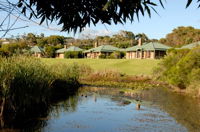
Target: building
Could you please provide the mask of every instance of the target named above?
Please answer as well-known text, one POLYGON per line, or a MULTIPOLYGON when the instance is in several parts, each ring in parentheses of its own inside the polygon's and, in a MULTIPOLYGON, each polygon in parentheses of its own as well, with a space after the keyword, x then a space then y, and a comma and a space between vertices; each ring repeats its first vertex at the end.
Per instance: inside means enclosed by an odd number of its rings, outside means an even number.
POLYGON ((157 42, 154 42, 146 43, 142 45, 142 44, 140 41, 139 44, 136 46, 131 47, 126 49, 126 59, 136 59, 134 58, 143 59, 148 59, 146 58, 153 59, 158 59, 164 57, 166 54, 166 52, 170 47, 157 42))
POLYGON ((34 56, 40 58, 44 55, 44 49, 38 46, 33 46, 30 50, 33 55, 34 56))
POLYGON ((70 51, 78 51, 76 52, 81 51, 82 51, 84 50, 80 48, 75 46, 71 46, 68 48, 67 49, 65 44, 64 48, 60 49, 56 51, 56 58, 64 58, 64 53, 70 51))
POLYGON ((196 42, 183 46, 180 48, 178 49, 190 49, 194 48, 198 46, 200 46, 200 41, 196 42))
POLYGON ((99 56, 103 54, 103 55, 108 56, 110 56, 110 54, 116 51, 120 51, 120 49, 116 47, 109 45, 102 45, 100 46, 99 46, 95 48, 94 48, 84 51, 84 56, 87 58, 99 58, 99 56))

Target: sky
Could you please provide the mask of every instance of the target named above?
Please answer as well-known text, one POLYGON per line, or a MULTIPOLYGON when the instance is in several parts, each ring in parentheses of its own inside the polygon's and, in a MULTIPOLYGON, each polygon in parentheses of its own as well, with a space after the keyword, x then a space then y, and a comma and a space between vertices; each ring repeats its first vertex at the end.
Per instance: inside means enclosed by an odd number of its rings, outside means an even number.
MULTIPOLYGON (((7 33, 5 37, 9 37, 12 35, 16 36, 17 35, 22 35, 22 34, 31 32, 35 34, 39 34, 44 33, 46 37, 47 36, 52 35, 62 35, 66 37, 69 37, 82 38, 90 36, 90 37, 94 37, 98 35, 104 36, 105 35, 112 35, 117 33, 121 30, 131 31, 132 32, 136 34, 139 33, 144 33, 151 39, 158 39, 163 38, 175 28, 179 27, 180 26, 192 26, 196 28, 200 28, 200 8, 196 8, 199 6, 196 2, 198 0, 193 0, 193 2, 187 9, 185 8, 187 1, 188 0, 167 0, 164 3, 165 8, 163 9, 159 4, 159 6, 155 8, 158 13, 152 12, 152 16, 150 19, 147 14, 143 17, 144 16, 140 15, 140 20, 135 19, 135 20, 132 24, 128 21, 125 25, 119 24, 116 25, 114 24, 109 25, 101 24, 100 23, 95 26, 86 27, 84 31, 81 33, 76 33, 74 36, 74 33, 60 32, 61 26, 57 26, 56 23, 51 24, 48 29, 46 23, 41 26, 33 22, 28 21, 18 20, 14 27, 17 27, 28 26, 28 27, 21 29, 11 31, 7 33)), ((0 15, 0 22, 2 19, 4 14, 2 12, 0 15)), ((0 38, 3 34, 3 32, 0 32, 0 38)), ((14 19, 16 18, 14 17, 10 17, 14 19)), ((155 0, 153 1, 157 1, 159 0, 155 0)), ((26 18, 21 17, 24 19, 26 18)))

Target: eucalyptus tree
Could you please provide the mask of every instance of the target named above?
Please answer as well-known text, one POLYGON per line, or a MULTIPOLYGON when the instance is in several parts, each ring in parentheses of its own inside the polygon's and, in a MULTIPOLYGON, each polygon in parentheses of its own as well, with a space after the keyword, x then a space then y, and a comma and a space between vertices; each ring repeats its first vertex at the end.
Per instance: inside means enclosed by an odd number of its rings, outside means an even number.
POLYGON ((200 29, 196 29, 196 28, 190 26, 186 27, 180 26, 182 27, 178 27, 174 29, 173 30, 171 33, 167 34, 165 38, 160 39, 160 42, 171 46, 177 47, 177 46, 179 47, 183 45, 189 44, 195 42, 200 41, 200 29))
MULTIPOLYGON (((157 13, 155 7, 159 5, 164 8, 163 1, 165 0, 159 0, 156 2, 153 0, 97 0, 18 0, 18 6, 21 10, 24 15, 29 15, 30 20, 33 16, 36 18, 41 20, 40 23, 47 22, 51 22, 55 20, 58 21, 58 25, 62 25, 62 31, 68 31, 68 32, 72 31, 77 32, 78 30, 81 31, 88 25, 90 26, 91 23, 95 25, 100 22, 104 24, 111 24, 112 22, 115 24, 121 23, 124 24, 129 19, 132 23, 135 19, 135 15, 138 20, 141 13, 144 16, 146 13, 150 18, 153 10, 157 13)), ((186 8, 190 5, 193 0, 187 0, 186 8)), ((200 0, 196 0, 199 4, 200 0)))
MULTIPOLYGON (((151 17, 152 12, 156 12, 156 6, 162 6, 164 9, 163 1, 167 0, 156 0, 158 1, 152 0, 115 0, 19 0, 15 1, 7 0, 0 0, 0 12, 7 13, 0 23, 0 32, 4 32, 3 37, 9 31, 27 27, 28 26, 17 27, 13 27, 18 19, 20 19, 20 14, 22 14, 32 20, 40 20, 40 25, 44 22, 49 23, 56 21, 58 25, 62 25, 62 31, 72 32, 82 31, 86 26, 90 26, 90 24, 96 25, 97 23, 110 24, 114 23, 115 24, 119 23, 124 24, 128 21, 134 22, 136 18, 137 20, 142 15, 147 15, 151 17), (10 24, 10 18, 14 16, 17 20, 10 24), (6 21, 8 26, 4 26, 6 21), (19 15, 15 15, 18 13, 19 15)), ((196 1, 199 6, 199 0, 187 0, 186 8, 190 5, 192 1, 196 1)))

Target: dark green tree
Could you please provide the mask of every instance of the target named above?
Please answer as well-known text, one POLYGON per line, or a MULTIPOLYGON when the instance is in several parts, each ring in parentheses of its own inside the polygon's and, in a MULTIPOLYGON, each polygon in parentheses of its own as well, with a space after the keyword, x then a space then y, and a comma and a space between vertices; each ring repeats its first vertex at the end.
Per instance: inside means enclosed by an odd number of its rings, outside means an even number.
POLYGON ((54 35, 52 35, 46 38, 46 39, 48 43, 48 44, 52 45, 56 46, 54 45, 60 44, 64 44, 64 40, 65 40, 64 36, 54 35))
MULTIPOLYGON (((124 24, 129 19, 132 23, 135 19, 135 15, 139 19, 139 14, 145 15, 145 13, 151 17, 152 10, 156 12, 155 7, 160 3, 164 8, 162 0, 158 0, 157 4, 154 0, 97 0, 58 0, 60 1, 52 0, 18 0, 18 7, 21 8, 23 14, 29 14, 31 20, 32 16, 36 18, 41 19, 41 24, 45 21, 49 21, 51 22, 55 20, 58 21, 58 25, 63 25, 62 31, 68 31, 68 32, 72 31, 76 32, 77 30, 82 31, 84 27, 91 24, 91 23, 95 25, 99 22, 109 24, 113 22, 116 24, 120 23, 124 24)), ((188 0, 186 7, 190 5, 193 0, 188 0)), ((199 4, 200 1, 196 0, 199 4)))
POLYGON ((160 42, 174 47, 179 47, 183 45, 189 44, 195 42, 200 41, 200 29, 195 29, 195 28, 190 26, 188 27, 182 27, 184 26, 176 28, 173 31, 165 36, 167 37, 165 38, 160 39, 160 42))
POLYGON ((26 41, 27 41, 29 45, 33 45, 36 44, 36 38, 35 34, 31 33, 28 33, 26 37, 26 41))
POLYGON ((147 14, 151 17, 151 11, 156 9, 155 8, 160 2, 163 7, 162 0, 160 0, 156 3, 151 0, 95 0, 61 0, 57 1, 53 0, 19 0, 18 5, 18 6, 22 11, 22 13, 26 15, 28 14, 31 20, 32 16, 36 17, 34 18, 40 19, 42 24, 45 21, 58 21, 58 25, 63 25, 62 31, 68 31, 68 32, 72 31, 76 32, 77 30, 81 31, 88 25, 90 26, 91 23, 95 25, 99 22, 106 24, 110 24, 114 21, 114 24, 122 23, 123 25, 129 19, 132 23, 135 19, 135 15, 139 20, 139 16, 140 14, 144 15, 147 14))

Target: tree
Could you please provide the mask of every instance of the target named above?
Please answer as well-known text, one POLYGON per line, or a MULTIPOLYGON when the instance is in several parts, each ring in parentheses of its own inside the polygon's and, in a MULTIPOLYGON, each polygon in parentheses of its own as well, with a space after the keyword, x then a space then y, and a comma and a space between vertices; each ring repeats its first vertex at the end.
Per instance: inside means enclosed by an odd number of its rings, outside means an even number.
MULTIPOLYGON (((159 4, 152 1, 154 0, 97 0, 61 0, 57 1, 53 0, 19 0, 18 5, 18 7, 22 9, 22 13, 26 15, 29 10, 29 15, 31 19, 33 15, 34 17, 39 19, 40 17, 42 24, 45 20, 53 22, 51 21, 55 20, 60 22, 57 23, 63 25, 63 31, 72 31, 76 32, 78 29, 82 32, 83 28, 92 23, 95 25, 99 22, 109 24, 111 24, 112 20, 115 24, 122 23, 122 24, 129 20, 133 22, 135 18, 133 17, 136 16, 139 20, 139 15, 140 13, 144 16, 146 12, 151 18, 151 14, 152 10, 155 11, 155 7, 159 4)), ((186 7, 190 5, 193 0, 188 0, 186 7)), ((159 0, 159 2, 164 8, 162 1, 164 0, 159 0)), ((197 0, 198 4, 200 1, 198 0, 197 0)))
POLYGON ((46 38, 48 43, 49 44, 54 45, 54 46, 58 44, 64 44, 64 40, 65 40, 64 36, 54 35, 52 35, 46 38))
POLYGON ((1 54, 2 56, 2 53, 7 55, 5 56, 11 56, 15 54, 22 53, 23 51, 21 50, 28 48, 27 44, 24 42, 16 42, 18 43, 13 43, 2 45, 1 49, 0 47, 1 54))
POLYGON ((142 33, 140 33, 136 35, 135 38, 137 41, 140 37, 142 40, 142 42, 149 42, 149 39, 146 34, 142 33))
POLYGON ((55 57, 55 51, 56 51, 55 47, 51 46, 47 46, 46 48, 45 46, 45 52, 46 56, 50 58, 55 57))
POLYGON ((36 44, 36 38, 35 34, 31 33, 28 33, 26 37, 26 39, 30 45, 32 45, 36 44))
POLYGON ((195 42, 200 41, 200 29, 195 29, 195 28, 190 26, 188 27, 182 27, 184 26, 173 29, 172 33, 167 34, 165 38, 160 39, 160 42, 165 44, 168 45, 176 47, 179 47, 183 45, 189 44, 195 42))
POLYGON ((38 39, 37 40, 37 44, 42 47, 44 47, 47 43, 48 45, 47 39, 45 38, 40 38, 38 39))
MULTIPOLYGON (((109 24, 111 24, 112 20, 115 24, 121 23, 124 24, 129 19, 132 23, 136 17, 133 16, 137 16, 138 20, 140 14, 145 15, 146 12, 150 17, 151 15, 151 11, 159 4, 151 1, 153 0, 134 0, 136 1, 130 0, 87 0, 61 0, 57 1, 53 0, 19 0, 18 5, 24 15, 29 14, 30 19, 31 19, 33 15, 35 18, 40 19, 42 24, 45 21, 49 21, 51 22, 55 20, 60 22, 57 23, 63 25, 62 31, 68 31, 68 32, 72 31, 76 32, 77 30, 82 31, 86 26, 91 24, 92 22, 95 26, 98 22, 109 24)), ((162 6, 163 6, 162 1, 163 0, 159 0, 162 6)))
POLYGON ((61 47, 62 49, 62 45, 57 45, 55 46, 47 46, 43 49, 45 49, 45 53, 46 57, 51 58, 55 57, 56 50, 60 49, 61 47))
POLYGON ((124 37, 127 38, 131 39, 135 39, 135 36, 133 32, 129 31, 127 31, 121 30, 119 34, 124 37))
MULTIPOLYGON (((60 1, 52 0, 18 0, 18 3, 12 2, 8 0, 4 0, 0 6, 0 12, 8 13, 2 20, 0 27, 1 28, 0 32, 6 32, 2 35, 5 36, 8 31, 13 30, 29 27, 27 26, 17 27, 13 27, 20 16, 19 10, 21 10, 21 13, 33 20, 40 19, 40 23, 41 25, 44 21, 48 23, 54 21, 58 22, 58 25, 62 25, 62 31, 74 31, 74 33, 78 31, 82 31, 88 24, 89 27, 91 23, 95 25, 99 22, 106 24, 111 24, 112 22, 115 24, 121 23, 124 24, 129 19, 132 23, 135 19, 135 15, 139 19, 140 14, 145 15, 151 16, 152 11, 156 12, 155 7, 160 3, 164 8, 163 2, 161 2, 165 0, 159 0, 155 3, 154 0, 95 0, 58 0, 60 1), (9 20, 12 15, 16 17, 16 21, 11 24, 9 20), (8 25, 6 23, 7 21, 8 25)), ((193 0, 188 0, 186 7, 190 5, 193 0)), ((196 0, 199 5, 200 1, 196 0)))

